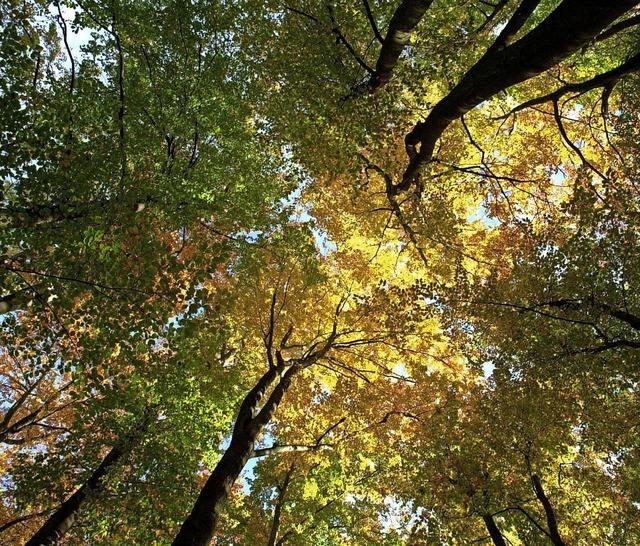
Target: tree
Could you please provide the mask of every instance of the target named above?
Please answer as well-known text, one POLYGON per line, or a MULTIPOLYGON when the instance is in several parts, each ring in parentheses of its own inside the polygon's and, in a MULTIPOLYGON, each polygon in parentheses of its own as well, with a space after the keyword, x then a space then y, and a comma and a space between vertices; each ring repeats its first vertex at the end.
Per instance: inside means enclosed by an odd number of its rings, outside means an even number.
POLYGON ((629 0, 345 1, 236 2, 231 4, 71 0, 47 6, 36 0, 2 6, 0 201, 0 465, 3 471, 0 532, 7 543, 63 539, 70 544, 377 544, 402 545, 483 541, 504 544, 638 543, 637 403, 635 353, 640 345, 637 276, 638 3, 629 0), (158 408, 154 422, 139 428, 149 407, 158 408))
MULTIPOLYGON (((207 479, 191 511, 172 544, 209 544, 213 536, 223 504, 251 456, 285 453, 291 451, 312 451, 327 447, 321 443, 322 434, 312 445, 276 442, 272 447, 256 449, 256 443, 273 423, 277 412, 293 382, 303 375, 313 378, 312 369, 319 366, 348 373, 377 375, 379 371, 365 360, 364 351, 369 345, 393 343, 393 333, 384 330, 384 325, 376 325, 377 316, 369 317, 368 302, 363 299, 358 306, 349 292, 338 296, 327 288, 328 274, 310 259, 289 248, 293 234, 287 238, 275 236, 273 242, 259 253, 262 262, 268 265, 259 273, 251 265, 248 270, 255 277, 241 280, 250 290, 249 301, 238 303, 264 312, 255 312, 261 335, 251 334, 251 323, 243 325, 245 342, 261 337, 265 355, 261 351, 251 356, 266 362, 267 370, 257 374, 254 385, 243 398, 235 418, 228 446, 207 479), (315 311, 305 317, 302 309, 310 304, 315 311), (265 288, 273 286, 270 301, 265 296, 265 288), (261 276, 264 280, 256 286, 256 282, 261 276)), ((245 346, 243 352, 249 352, 251 347, 245 346)))
POLYGON ((69 530, 88 497, 102 486, 102 482, 110 469, 121 461, 126 450, 132 449, 136 442, 148 427, 150 419, 153 415, 153 411, 148 409, 143 417, 143 421, 137 427, 115 446, 111 448, 99 465, 83 485, 72 494, 47 520, 43 525, 31 538, 26 544, 30 546, 57 544, 69 530))

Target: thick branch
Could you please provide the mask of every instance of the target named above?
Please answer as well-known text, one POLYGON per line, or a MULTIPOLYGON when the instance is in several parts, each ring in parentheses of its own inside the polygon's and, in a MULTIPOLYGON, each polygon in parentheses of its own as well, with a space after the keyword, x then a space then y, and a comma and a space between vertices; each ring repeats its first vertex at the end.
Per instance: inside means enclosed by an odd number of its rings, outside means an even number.
POLYGON ((493 517, 491 514, 482 515, 485 525, 490 535, 492 541, 495 546, 506 546, 506 542, 497 526, 493 517))
POLYGON ((393 193, 407 190, 414 182, 422 167, 431 160, 436 142, 450 124, 481 103, 509 87, 527 80, 551 68, 578 50, 596 36, 600 31, 637 4, 637 0, 564 0, 561 4, 539 25, 516 42, 501 49, 490 49, 465 75, 452 91, 437 104, 424 122, 419 122, 405 138, 407 152, 411 159, 400 183, 393 187, 393 193))
POLYGON ((552 101, 557 101, 563 96, 570 93, 583 93, 593 89, 611 86, 617 82, 623 77, 629 74, 640 70, 640 52, 621 65, 607 72, 603 73, 583 82, 568 84, 552 92, 542 96, 534 98, 519 105, 503 117, 506 117, 512 114, 530 107, 552 101))
POLYGON ((209 546, 224 503, 232 487, 248 461, 254 454, 254 444, 266 425, 270 422, 279 404, 290 385, 293 377, 301 368, 297 362, 284 371, 285 361, 281 360, 277 367, 271 367, 260 379, 256 385, 247 395, 241 405, 229 446, 207 480, 196 501, 193 508, 173 542, 173 546, 209 546), (263 407, 258 412, 257 407, 267 389, 279 376, 280 378, 263 407))
POLYGON ((279 371, 274 367, 270 367, 268 371, 260 378, 256 384, 246 396, 241 404, 235 424, 233 433, 240 432, 250 425, 257 412, 257 407, 269 387, 275 380, 278 376, 279 371))
POLYGON ((11 406, 5 413, 0 424, 0 441, 3 441, 5 437, 12 433, 17 428, 35 420, 43 408, 39 408, 31 412, 26 416, 13 423, 10 423, 15 414, 25 403, 27 399, 46 375, 42 373, 37 380, 33 382, 11 406))
POLYGON ((0 526, 0 534, 1 534, 10 528, 25 521, 39 517, 43 516, 46 512, 38 512, 32 514, 24 515, 9 521, 0 526))
POLYGON ((593 42, 598 42, 603 41, 627 29, 640 24, 640 14, 637 14, 613 25, 607 29, 596 36, 593 42))
POLYGON ((624 322, 628 325, 635 330, 640 331, 640 317, 632 314, 626 311, 619 309, 615 309, 603 304, 602 307, 609 315, 615 318, 624 322))
POLYGON ((333 446, 327 444, 311 445, 280 445, 276 444, 268 448, 255 449, 252 454, 251 458, 255 458, 291 452, 304 452, 326 450, 333 449, 333 446))
POLYGON ((595 302, 592 299, 586 300, 578 298, 579 299, 561 299, 548 301, 538 304, 533 307, 551 307, 575 310, 584 309, 585 306, 594 307, 603 311, 610 316, 624 322, 629 326, 635 330, 640 331, 640 316, 628 312, 624 310, 615 308, 607 304, 595 302))
POLYGON ((538 6, 541 0, 523 0, 500 33, 495 41, 487 51, 487 54, 492 53, 496 50, 506 47, 511 40, 515 36, 538 6))
POLYGON ((476 31, 476 33, 479 33, 492 23, 492 22, 496 17, 504 8, 507 4, 509 0, 499 0, 493 7, 493 9, 490 14, 486 15, 485 13, 486 20, 476 31))
POLYGON ((621 340, 608 341, 599 346, 594 348, 590 348, 579 351, 575 351, 574 354, 587 353, 596 354, 620 347, 624 347, 634 349, 640 349, 640 342, 636 341, 629 340, 623 339, 619 339, 621 340))
POLYGON ((117 445, 112 448, 86 482, 59 507, 24 546, 52 546, 57 544, 73 525, 77 516, 90 494, 101 488, 103 479, 111 468, 122 459, 124 455, 128 453, 132 446, 147 429, 156 414, 151 407, 146 407, 142 422, 117 445))
POLYGON ((373 93, 385 85, 390 81, 392 73, 404 48, 408 43, 415 28, 431 5, 434 0, 403 0, 391 19, 375 69, 368 83, 370 91, 373 93))
MULTIPOLYGON (((250 458, 262 451, 254 449, 255 443, 266 427, 271 421, 279 405, 290 386, 293 378, 297 373, 315 363, 326 355, 333 346, 337 336, 337 318, 343 302, 338 305, 332 329, 325 342, 313 344, 302 358, 286 360, 279 349, 275 351, 276 361, 275 365, 271 365, 243 400, 233 430, 229 446, 207 480, 198 497, 191 512, 171 545, 176 546, 209 546, 224 504, 232 487, 250 458), (259 410, 258 405, 265 396, 268 388, 275 383, 270 394, 259 410)), ((298 451, 295 446, 275 446, 268 451, 298 451)), ((272 329, 275 319, 274 309, 275 296, 272 300, 270 317, 272 329)), ((293 327, 290 327, 281 344, 284 344, 293 327)), ((265 346, 270 346, 265 338, 265 346)), ((318 440, 315 446, 321 446, 318 440)), ((314 446, 313 449, 322 449, 314 446)))
POLYGON ((121 448, 116 446, 108 453, 99 466, 85 483, 55 511, 39 530, 35 533, 25 546, 52 546, 57 544, 73 525, 83 503, 90 493, 98 489, 109 469, 121 459, 123 452, 121 448))
MULTIPOLYGON (((39 408, 32 411, 27 415, 10 424, 9 423, 10 416, 5 416, 5 418, 0 426, 0 443, 14 443, 16 439, 10 439, 9 436, 18 433, 24 428, 35 423, 38 419, 43 408, 39 408)), ((14 405, 9 411, 13 410, 18 408, 14 405)))
POLYGON ((275 386, 268 399, 252 421, 250 427, 250 431, 257 437, 268 423, 270 423, 284 395, 290 387, 293 376, 299 372, 302 367, 297 363, 293 363, 282 376, 278 384, 275 386))
POLYGON ((549 500, 544 491, 539 477, 535 474, 531 476, 534 490, 536 496, 543 506, 546 516, 550 539, 555 546, 566 546, 566 545, 559 533, 554 510, 549 500))

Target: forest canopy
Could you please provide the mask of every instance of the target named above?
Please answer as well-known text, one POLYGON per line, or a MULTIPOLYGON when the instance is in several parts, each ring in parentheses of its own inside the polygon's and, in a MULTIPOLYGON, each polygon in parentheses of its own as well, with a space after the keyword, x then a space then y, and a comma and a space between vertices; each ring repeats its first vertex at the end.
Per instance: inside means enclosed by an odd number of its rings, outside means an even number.
POLYGON ((335 545, 635 545, 640 543, 640 365, 640 2, 629 0, 60 0, 6 0, 0 7, 0 543, 13 546, 86 545, 258 546, 335 545))

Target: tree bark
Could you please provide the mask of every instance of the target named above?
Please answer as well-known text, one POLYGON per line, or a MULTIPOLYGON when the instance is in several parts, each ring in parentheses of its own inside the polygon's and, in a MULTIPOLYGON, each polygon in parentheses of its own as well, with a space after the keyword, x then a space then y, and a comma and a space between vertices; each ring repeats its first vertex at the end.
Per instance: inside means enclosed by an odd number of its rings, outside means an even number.
POLYGON ((491 540, 495 546, 507 546, 504 538, 498 528, 492 515, 490 514, 482 515, 486 527, 490 535, 491 540))
POLYGON ((640 71, 640 53, 638 53, 616 68, 606 72, 599 74, 592 78, 582 82, 566 84, 552 92, 527 101, 519 105, 509 112, 506 116, 533 106, 545 103, 551 101, 557 101, 566 94, 573 93, 581 93, 598 88, 610 88, 623 77, 629 74, 640 71))
POLYGON ((393 15, 377 61, 376 68, 369 81, 370 92, 374 93, 389 82, 393 71, 404 48, 409 41, 413 31, 431 5, 434 0, 403 0, 393 15))
POLYGON ((90 477, 82 486, 57 509, 24 546, 52 546, 57 544, 73 525, 78 514, 84 502, 90 493, 99 489, 108 470, 120 460, 124 451, 117 445, 110 451, 90 477))
POLYGON ((151 407, 147 407, 141 422, 136 428, 124 437, 125 438, 112 448, 86 482, 53 513, 43 525, 24 546, 51 546, 56 545, 75 523, 76 518, 90 494, 101 488, 103 479, 111 468, 123 458, 130 450, 132 446, 147 429, 156 414, 151 407))
POLYGON ((173 542, 173 546, 209 546, 223 506, 231 489, 247 462, 253 455, 255 442, 271 420, 282 398, 290 386, 292 378, 302 368, 298 362, 285 369, 286 363, 280 359, 278 365, 270 368, 260 379, 256 385, 247 395, 241 405, 233 431, 230 444, 208 479, 200 493, 193 508, 173 542), (279 379, 267 401, 259 412, 257 409, 259 402, 265 396, 267 388, 279 379))
POLYGON ((282 485, 277 486, 278 492, 278 496, 274 510, 273 518, 268 541, 267 546, 278 546, 279 542, 277 539, 279 530, 282 510, 284 504, 286 491, 291 480, 291 476, 296 466, 292 465, 287 472, 282 485))
POLYGON ((406 148, 411 160, 403 175, 402 181, 393 187, 392 194, 407 190, 414 182, 422 166, 431 160, 436 142, 451 123, 484 101, 489 99, 499 92, 533 77, 551 68, 578 50, 619 17, 639 3, 635 0, 563 0, 559 6, 543 21, 523 37, 512 44, 501 48, 492 48, 471 68, 449 94, 439 101, 430 113, 425 122, 419 122, 405 138, 406 148), (420 151, 415 150, 420 144, 420 151))
POLYGON ((543 506, 547 520, 547 524, 549 531, 549 536, 554 546, 566 546, 565 542, 560 536, 554 510, 548 498, 545 493, 539 477, 535 474, 531 476, 534 490, 536 496, 543 506))

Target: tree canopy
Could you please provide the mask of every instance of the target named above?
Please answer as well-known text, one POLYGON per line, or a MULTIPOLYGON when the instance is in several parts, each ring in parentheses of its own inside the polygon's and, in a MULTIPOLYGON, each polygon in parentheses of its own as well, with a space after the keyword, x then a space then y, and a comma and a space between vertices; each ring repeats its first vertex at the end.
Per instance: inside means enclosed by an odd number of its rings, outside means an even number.
POLYGON ((204 0, 9 0, 0 6, 0 489, 0 543, 11 545, 390 545, 634 545, 640 542, 639 350, 640 346, 640 2, 629 0, 314 0, 213 2, 204 0))

